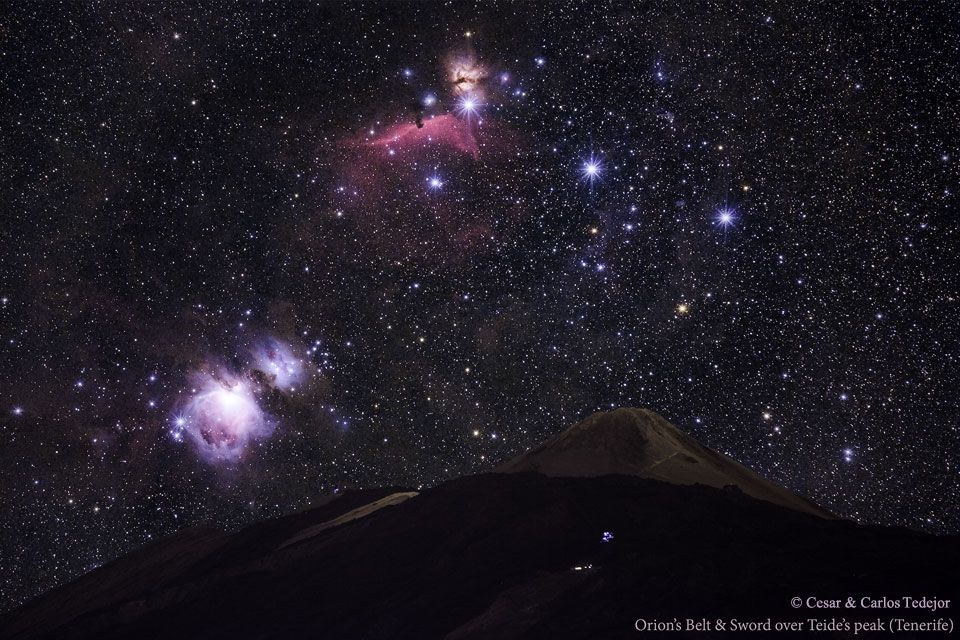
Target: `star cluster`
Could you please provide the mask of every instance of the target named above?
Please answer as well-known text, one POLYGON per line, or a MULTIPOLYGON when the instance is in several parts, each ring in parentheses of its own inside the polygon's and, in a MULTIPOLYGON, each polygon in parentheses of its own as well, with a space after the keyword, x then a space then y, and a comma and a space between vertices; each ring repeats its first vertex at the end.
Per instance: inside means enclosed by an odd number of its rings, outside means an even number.
POLYGON ((485 471, 595 410, 634 405, 652 408, 702 441, 848 518, 944 533, 960 531, 956 193, 960 174, 960 40, 951 3, 540 3, 145 4, 69 4, 14 7, 2 26, 3 233, 0 257, 0 496, 7 524, 0 540, 0 607, 9 607, 179 528, 206 523, 228 528, 304 508, 345 488, 383 485, 428 486, 461 474, 485 471))

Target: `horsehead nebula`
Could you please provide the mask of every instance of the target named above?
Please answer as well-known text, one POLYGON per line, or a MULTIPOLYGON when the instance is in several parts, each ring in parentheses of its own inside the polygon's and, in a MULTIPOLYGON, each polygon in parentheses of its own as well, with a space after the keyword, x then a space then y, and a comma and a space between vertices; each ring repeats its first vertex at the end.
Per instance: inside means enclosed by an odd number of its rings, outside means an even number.
POLYGON ((381 134, 364 141, 363 146, 380 151, 380 160, 402 160, 416 153, 433 150, 439 153, 454 151, 467 154, 476 159, 480 151, 479 143, 475 132, 469 123, 451 114, 444 114, 432 117, 419 127, 411 123, 401 123, 389 127, 381 134))
MULTIPOLYGON (((336 211, 336 215, 354 230, 353 240, 387 261, 410 259, 428 263, 461 260, 496 244, 498 238, 523 216, 516 197, 500 202, 476 198, 483 185, 506 180, 521 168, 517 158, 521 145, 515 134, 503 123, 483 118, 472 112, 460 116, 453 112, 438 114, 425 119, 420 126, 412 121, 399 121, 340 142, 333 171, 338 179, 323 205, 336 211)), ((312 245, 308 251, 323 256, 343 245, 343 236, 335 235, 323 245, 312 245)), ((299 237, 318 240, 321 227, 313 220, 307 220, 299 237)))
POLYGON ((260 408, 256 398, 254 386, 250 380, 224 371, 213 373, 206 372, 194 374, 194 386, 191 397, 182 405, 173 420, 172 434, 175 440, 181 441, 186 437, 204 461, 210 463, 231 463, 241 459, 250 443, 268 438, 274 432, 275 421, 260 408))
POLYGON ((471 51, 451 54, 441 61, 442 93, 429 86, 418 89, 418 109, 412 115, 408 104, 362 130, 323 146, 317 153, 318 163, 333 176, 326 193, 318 194, 315 208, 304 217, 294 236, 302 253, 310 259, 329 261, 331 256, 359 250, 366 258, 387 263, 452 264, 498 248, 530 212, 528 197, 500 186, 528 176, 528 168, 520 161, 531 146, 500 115, 506 112, 510 97, 504 94, 502 83, 491 83, 491 69, 471 51))

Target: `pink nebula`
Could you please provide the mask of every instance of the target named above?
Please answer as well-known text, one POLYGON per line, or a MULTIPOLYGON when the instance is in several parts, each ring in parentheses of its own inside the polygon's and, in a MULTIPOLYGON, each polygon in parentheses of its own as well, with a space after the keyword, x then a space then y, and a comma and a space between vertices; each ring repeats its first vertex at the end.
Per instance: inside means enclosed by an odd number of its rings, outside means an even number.
POLYGON ((481 151, 472 124, 451 114, 443 114, 424 120, 422 128, 412 121, 391 126, 374 138, 365 142, 365 146, 380 150, 389 157, 391 152, 401 157, 420 151, 433 149, 439 151, 454 150, 472 155, 475 159, 481 151))
POLYGON ((477 95, 489 75, 489 69, 469 52, 451 55, 446 62, 448 80, 451 84, 454 96, 477 95))
MULTIPOLYGON (((353 240, 372 250, 372 254, 387 261, 406 260, 429 263, 459 261, 484 249, 496 246, 500 233, 526 212, 519 211, 516 197, 503 202, 481 201, 474 196, 478 184, 508 180, 512 172, 521 170, 521 163, 515 161, 520 143, 508 127, 478 118, 462 118, 446 113, 424 119, 420 128, 413 118, 340 143, 334 169, 337 181, 318 213, 328 215, 332 208, 350 231, 353 240)), ((309 251, 317 255, 335 253, 343 244, 342 236, 324 236, 326 225, 307 218, 297 236, 310 242, 309 251)))
POLYGON ((224 373, 216 374, 204 373, 195 375, 196 386, 190 399, 182 406, 175 420, 173 434, 175 439, 181 440, 184 433, 202 458, 209 463, 235 462, 241 458, 250 444, 268 437, 274 432, 274 422, 260 407, 248 380, 224 373))

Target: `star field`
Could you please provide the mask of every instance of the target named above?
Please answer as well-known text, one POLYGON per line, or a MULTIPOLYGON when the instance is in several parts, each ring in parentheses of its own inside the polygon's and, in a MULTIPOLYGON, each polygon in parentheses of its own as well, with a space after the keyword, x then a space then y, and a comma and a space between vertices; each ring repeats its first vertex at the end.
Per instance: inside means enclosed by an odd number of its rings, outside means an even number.
POLYGON ((3 232, 0 256, 0 519, 0 608, 9 608, 156 538, 202 523, 227 528, 302 509, 344 488, 392 485, 419 487, 490 469, 592 412, 619 406, 648 406, 703 442, 849 519, 948 533, 960 531, 956 227, 960 169, 960 47, 955 10, 949 3, 770 3, 405 3, 305 5, 77 3, 12 7, 2 22, 3 232))

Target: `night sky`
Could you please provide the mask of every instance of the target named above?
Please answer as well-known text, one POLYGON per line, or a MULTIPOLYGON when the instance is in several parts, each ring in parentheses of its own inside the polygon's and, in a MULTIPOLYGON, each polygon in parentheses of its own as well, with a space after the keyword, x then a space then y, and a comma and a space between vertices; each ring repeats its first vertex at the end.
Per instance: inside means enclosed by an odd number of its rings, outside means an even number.
POLYGON ((743 4, 591 3, 319 4, 21 3, 0 18, 2 241, 0 258, 0 609, 11 606, 177 529, 204 523, 227 528, 305 508, 342 489, 388 485, 420 487, 491 468, 596 410, 629 405, 650 407, 700 440, 846 517, 943 533, 960 531, 957 221, 960 168, 960 24, 952 3, 743 4))

